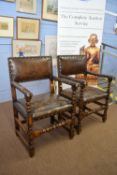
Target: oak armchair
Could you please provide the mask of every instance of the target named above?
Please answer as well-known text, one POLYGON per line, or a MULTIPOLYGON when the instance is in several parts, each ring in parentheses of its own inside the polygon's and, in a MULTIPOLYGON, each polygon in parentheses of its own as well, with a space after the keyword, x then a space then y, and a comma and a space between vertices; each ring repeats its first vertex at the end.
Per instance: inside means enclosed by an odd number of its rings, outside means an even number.
POLYGON ((63 78, 58 78, 53 76, 52 67, 52 61, 51 57, 42 56, 38 57, 27 57, 9 58, 9 68, 11 88, 13 104, 14 117, 15 125, 15 131, 17 136, 21 139, 28 150, 31 157, 34 155, 34 140, 36 137, 40 137, 41 135, 51 131, 57 128, 62 127, 66 128, 69 132, 70 139, 71 137, 72 139, 74 135, 75 113, 75 106, 76 108, 75 95, 77 86, 74 82, 67 80, 63 78), (48 79, 48 81, 50 85, 50 89, 48 93, 40 94, 35 96, 32 92, 22 85, 22 82, 28 82, 36 80, 41 80, 44 79, 48 79), (72 88, 73 91, 72 96, 72 101, 69 100, 65 98, 61 95, 57 95, 55 92, 54 85, 54 81, 57 81, 63 83, 69 84, 72 88), (45 119, 45 118, 49 118, 50 120, 50 125, 47 127, 35 128, 35 123, 38 121, 45 119), (17 90, 21 92, 24 96, 24 98, 20 99, 17 96, 17 90))
MULTIPOLYGON (((76 126, 77 132, 80 133, 81 129, 81 121, 87 116, 92 115, 90 114, 95 114, 101 117, 103 122, 105 122, 107 118, 107 114, 109 102, 109 97, 111 84, 113 77, 108 75, 97 74, 92 72, 89 72, 88 73, 86 63, 87 65, 87 59, 82 55, 74 55, 76 56, 70 55, 72 56, 68 55, 64 56, 60 55, 59 57, 58 55, 58 76, 64 78, 62 77, 69 79, 74 82, 79 82, 79 87, 77 90, 77 115, 78 122, 76 126), (102 77, 100 78, 106 79, 106 83, 105 88, 104 90, 100 89, 97 87, 92 86, 88 85, 87 79, 87 75, 92 75, 98 77, 102 77), (84 78, 82 79, 78 78, 77 77, 77 80, 75 75, 78 75, 78 74, 82 74, 84 78), (73 77, 69 77, 72 75, 73 75, 75 76, 73 77)), ((68 98, 71 99, 72 96, 71 93, 72 92, 70 88, 64 89, 64 91, 61 87, 61 83, 59 81, 59 93, 68 98)))

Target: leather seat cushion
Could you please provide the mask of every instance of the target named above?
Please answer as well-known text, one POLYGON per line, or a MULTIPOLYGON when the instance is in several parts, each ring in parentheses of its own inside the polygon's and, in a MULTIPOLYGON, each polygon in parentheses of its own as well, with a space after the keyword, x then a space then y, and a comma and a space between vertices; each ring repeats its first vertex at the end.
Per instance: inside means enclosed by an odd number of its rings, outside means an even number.
MULTIPOLYGON (((45 94, 41 94, 33 97, 31 101, 32 112, 31 110, 32 115, 34 118, 38 117, 43 118, 43 116, 49 115, 49 114, 63 111, 67 109, 71 109, 72 107, 71 102, 67 99, 66 98, 55 95, 49 94, 51 93, 47 93, 45 94)), ((26 106, 25 101, 24 99, 20 99, 15 102, 14 103, 15 108, 25 117, 27 117, 26 106)))
MULTIPOLYGON (((107 93, 95 87, 87 86, 87 88, 86 86, 84 90, 83 101, 86 102, 90 102, 96 100, 105 98, 107 95, 107 93)), ((72 96, 72 92, 71 88, 66 88, 68 89, 64 89, 62 92, 62 94, 63 94, 69 98, 70 100, 72 96)), ((80 93, 78 88, 77 93, 77 99, 79 103, 79 99, 80 93)))

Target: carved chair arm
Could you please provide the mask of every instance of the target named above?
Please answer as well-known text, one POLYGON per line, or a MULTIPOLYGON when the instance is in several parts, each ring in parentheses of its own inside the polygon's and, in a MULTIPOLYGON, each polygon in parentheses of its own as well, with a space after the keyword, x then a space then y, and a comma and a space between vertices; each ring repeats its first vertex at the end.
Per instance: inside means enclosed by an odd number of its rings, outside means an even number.
POLYGON ((22 93, 24 94, 25 98, 31 100, 31 99, 33 95, 31 92, 20 84, 14 81, 13 82, 12 80, 11 85, 17 89, 22 93))
POLYGON ((57 77, 53 76, 53 80, 67 84, 72 86, 76 88, 79 87, 79 83, 77 82, 75 82, 69 79, 66 78, 68 77, 57 77))
POLYGON ((99 74, 92 72, 87 71, 86 73, 92 75, 104 78, 107 78, 109 82, 110 82, 116 78, 114 77, 109 75, 103 74, 99 74))
MULTIPOLYGON (((76 108, 77 104, 76 106, 77 102, 77 88, 79 87, 79 83, 75 82, 74 82, 69 79, 58 77, 53 76, 53 80, 57 81, 61 83, 65 83, 65 84, 73 86, 72 87, 72 96, 71 100, 73 107, 73 111, 76 112, 76 108)), ((64 97, 70 99, 62 93, 62 89, 60 92, 59 90, 60 95, 64 97)))
POLYGON ((67 79, 68 80, 73 82, 74 83, 78 83, 79 85, 80 86, 85 87, 86 85, 86 80, 78 80, 72 77, 69 77, 61 74, 60 77, 63 78, 67 79))
MULTIPOLYGON (((73 77, 69 77, 61 74, 59 75, 62 79, 66 79, 68 81, 72 82, 72 83, 77 85, 77 87, 74 92, 75 96, 75 100, 77 101, 77 89, 79 88, 80 99, 80 103, 82 103, 83 98, 84 94, 84 91, 87 84, 86 80, 78 80, 73 77)), ((76 103, 77 103, 77 102, 76 101, 76 103)))

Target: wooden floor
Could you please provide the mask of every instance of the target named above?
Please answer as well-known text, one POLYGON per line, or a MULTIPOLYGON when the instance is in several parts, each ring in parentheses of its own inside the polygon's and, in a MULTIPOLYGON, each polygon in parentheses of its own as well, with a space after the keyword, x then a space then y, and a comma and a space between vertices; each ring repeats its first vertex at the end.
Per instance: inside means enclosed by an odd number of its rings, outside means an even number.
POLYGON ((47 134, 42 136, 36 140, 35 145, 36 143, 36 148, 35 157, 31 159, 28 155, 26 150, 20 141, 16 136, 14 130, 14 124, 12 110, 12 103, 5 103, 0 105, 0 175, 117 175, 117 105, 114 104, 109 106, 108 119, 106 123, 102 123, 101 119, 97 117, 91 116, 83 120, 82 125, 82 131, 80 135, 75 135, 74 140, 69 140, 68 133, 63 129, 59 129, 47 134))

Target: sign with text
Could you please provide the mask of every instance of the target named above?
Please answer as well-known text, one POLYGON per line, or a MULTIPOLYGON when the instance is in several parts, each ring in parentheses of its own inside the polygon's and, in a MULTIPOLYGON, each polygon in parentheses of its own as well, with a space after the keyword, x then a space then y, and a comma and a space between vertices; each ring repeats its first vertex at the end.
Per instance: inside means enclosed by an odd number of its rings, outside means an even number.
POLYGON ((82 54, 84 51, 86 47, 90 46, 90 40, 93 33, 96 37, 96 46, 99 47, 102 39, 103 26, 104 20, 104 15, 106 0, 101 0, 99 3, 99 0, 59 0, 58 3, 58 40, 57 45, 58 43, 57 50, 57 54, 60 55, 73 55, 82 54))

